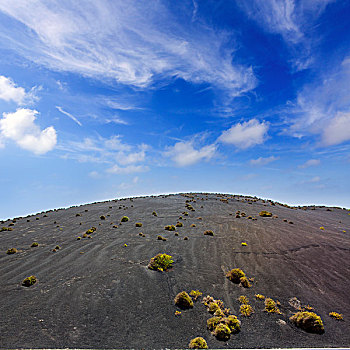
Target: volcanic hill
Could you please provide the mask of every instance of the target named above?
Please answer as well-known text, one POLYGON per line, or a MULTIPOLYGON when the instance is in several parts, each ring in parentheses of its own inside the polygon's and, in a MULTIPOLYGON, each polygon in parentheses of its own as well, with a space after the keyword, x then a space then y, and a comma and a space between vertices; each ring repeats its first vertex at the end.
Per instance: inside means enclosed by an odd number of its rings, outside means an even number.
POLYGON ((211 348, 350 347, 350 211, 344 208, 312 206, 304 207, 293 207, 268 200, 234 195, 198 193, 179 194, 121 199, 49 211, 0 223, 0 348, 136 348, 141 349, 186 348, 194 337, 203 337, 211 348), (207 320, 213 317, 211 309, 223 329, 223 321, 229 315, 236 315, 240 322, 240 331, 233 331, 222 341, 207 328, 207 320), (325 332, 305 331, 289 318, 298 312, 314 313, 321 317, 325 332), (176 295, 183 291, 198 291, 202 293, 189 309, 180 308, 173 302, 176 295), (148 268, 151 258, 159 254, 171 255, 172 266, 159 271, 148 268), (226 273, 236 268, 241 269, 247 278, 236 281, 226 273), (267 297, 275 302, 276 312, 267 312, 265 306, 267 297), (330 316, 331 311, 342 314, 342 321, 330 316), (35 276, 27 285, 23 285, 24 278, 35 276), (211 304, 218 300, 219 311, 211 304), (250 316, 242 315, 248 309, 252 312, 250 316))

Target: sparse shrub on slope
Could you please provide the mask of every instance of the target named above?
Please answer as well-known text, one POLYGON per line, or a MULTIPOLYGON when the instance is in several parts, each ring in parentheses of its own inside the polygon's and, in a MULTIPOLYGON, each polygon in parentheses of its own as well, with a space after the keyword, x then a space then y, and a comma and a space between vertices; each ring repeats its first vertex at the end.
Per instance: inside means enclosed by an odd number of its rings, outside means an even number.
POLYGON ((270 313, 274 313, 281 314, 281 313, 277 306, 275 301, 274 300, 270 298, 266 298, 265 301, 265 311, 269 312, 270 313))
POLYGON ((142 227, 143 224, 139 222, 138 222, 134 225, 137 227, 142 227))
POLYGON ((172 260, 172 256, 165 254, 158 254, 155 257, 151 258, 151 259, 148 266, 149 269, 159 271, 165 271, 172 267, 172 265, 174 261, 172 260))
POLYGON ((337 319, 338 320, 343 320, 343 315, 339 313, 335 312, 330 312, 329 315, 330 316, 333 318, 337 319))
POLYGON ((235 268, 230 271, 226 273, 226 277, 232 282, 238 284, 240 283, 240 279, 244 277, 245 277, 245 273, 239 268, 235 268))
POLYGON ((290 321, 291 321, 298 327, 308 332, 313 333, 321 334, 324 333, 324 328, 323 323, 321 317, 316 314, 316 313, 304 311, 305 312, 298 312, 294 315, 290 317, 290 321))
POLYGON ((193 308, 193 304, 194 306, 192 299, 188 294, 187 292, 183 291, 179 293, 178 293, 175 298, 174 300, 175 304, 176 305, 182 309, 184 309, 193 308))
POLYGON ((123 216, 121 220, 121 222, 125 222, 129 221, 129 218, 127 216, 123 216))
POLYGON ((35 284, 37 280, 35 276, 33 275, 28 277, 23 280, 22 285, 26 287, 30 287, 31 285, 35 284))
POLYGON ((189 349, 208 349, 207 343, 205 339, 201 337, 197 337, 193 339, 192 339, 189 344, 189 349))
POLYGON ((9 255, 17 253, 17 249, 15 248, 11 248, 9 249, 8 249, 6 253, 9 255))
POLYGON ((38 242, 33 242, 31 245, 31 247, 38 247, 39 246, 38 242))
POLYGON ((229 327, 225 324, 221 323, 219 323, 216 327, 213 332, 213 334, 218 340, 222 340, 224 341, 229 339, 230 337, 231 331, 229 327))
POLYGON ((271 213, 267 211, 261 211, 259 214, 259 216, 264 217, 272 217, 272 213, 271 213))
POLYGON ((166 230, 171 231, 175 231, 175 229, 176 229, 174 225, 168 225, 163 228, 166 230))

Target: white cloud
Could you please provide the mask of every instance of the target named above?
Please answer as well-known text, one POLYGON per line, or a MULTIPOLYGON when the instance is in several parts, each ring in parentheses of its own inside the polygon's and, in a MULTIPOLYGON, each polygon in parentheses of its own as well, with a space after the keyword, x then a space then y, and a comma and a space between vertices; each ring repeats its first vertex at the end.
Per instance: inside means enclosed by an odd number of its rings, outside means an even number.
POLYGON ((120 152, 116 155, 116 159, 118 163, 122 165, 126 165, 136 163, 143 162, 145 159, 146 154, 145 152, 147 148, 147 146, 145 145, 141 145, 140 148, 141 150, 137 152, 126 153, 124 152, 120 152))
POLYGON ((267 158, 260 157, 256 159, 252 159, 250 160, 250 164, 256 166, 261 166, 266 165, 270 163, 279 159, 279 157, 271 156, 269 157, 265 157, 267 158))
POLYGON ((298 166, 302 169, 307 168, 312 166, 316 166, 320 164, 320 160, 318 159, 311 159, 307 161, 303 164, 298 166))
POLYGON ((320 181, 322 179, 318 176, 316 176, 312 178, 308 181, 311 183, 316 183, 320 181))
POLYGON ((57 109, 63 114, 67 116, 80 126, 82 126, 82 123, 75 117, 71 114, 63 110, 62 107, 58 106, 56 106, 56 110, 57 109))
POLYGON ((115 135, 110 138, 104 141, 104 145, 107 149, 115 151, 120 151, 122 152, 129 151, 131 150, 131 146, 122 142, 121 139, 122 138, 118 135, 115 135))
POLYGON ((10 28, 0 24, 0 38, 8 43, 19 54, 37 63, 59 71, 70 71, 111 82, 117 82, 142 88, 150 86, 155 80, 179 77, 194 83, 209 83, 227 91, 232 97, 255 88, 257 84, 252 68, 235 62, 233 54, 236 47, 227 48, 228 33, 218 32, 199 21, 192 22, 190 13, 186 21, 182 17, 181 24, 164 2, 154 1, 141 2, 134 0, 96 1, 88 0, 83 3, 74 3, 51 0, 21 1, 10 1, 0 0, 0 11, 19 22, 10 28), (24 24, 28 29, 24 30, 20 24, 24 24))
POLYGON ((142 165, 129 165, 125 167, 121 167, 117 165, 114 165, 114 166, 106 170, 106 172, 113 174, 128 174, 142 172, 148 171, 150 169, 146 166, 142 165))
POLYGON ((203 160, 207 161, 214 157, 216 150, 216 145, 214 144, 208 145, 198 149, 195 149, 193 145, 194 141, 182 142, 177 142, 174 146, 168 148, 164 155, 171 158, 178 166, 186 166, 191 165, 203 160))
POLYGON ((0 76, 0 99, 1 99, 7 102, 13 101, 19 105, 23 105, 24 103, 28 101, 28 102, 34 97, 32 93, 27 93, 23 87, 16 86, 16 85, 11 79, 4 76, 0 76))
POLYGON ((348 113, 344 113, 338 112, 330 121, 325 127, 323 131, 322 140, 323 144, 327 146, 339 144, 350 140, 350 110, 348 113))
POLYGON ((223 131, 221 135, 218 140, 224 143, 231 144, 235 145, 238 148, 244 149, 263 143, 265 139, 266 134, 268 130, 268 125, 264 122, 260 122, 256 119, 251 119, 250 121, 236 124, 231 127, 230 129, 223 131))
POLYGON ((350 140, 349 124, 350 106, 350 59, 346 58, 339 65, 334 67, 331 72, 325 74, 316 82, 306 85, 299 91, 293 111, 296 116, 291 121, 291 125, 289 132, 293 135, 301 135, 316 134, 321 135, 319 145, 328 146, 345 142, 350 140))
POLYGON ((9 139, 14 141, 22 148, 30 151, 38 155, 46 153, 54 148, 57 142, 57 137, 55 129, 51 126, 41 131, 39 126, 34 123, 38 114, 37 110, 25 109, 17 109, 17 111, 13 113, 3 113, 3 117, 0 121, 0 131, 2 139, 9 139))

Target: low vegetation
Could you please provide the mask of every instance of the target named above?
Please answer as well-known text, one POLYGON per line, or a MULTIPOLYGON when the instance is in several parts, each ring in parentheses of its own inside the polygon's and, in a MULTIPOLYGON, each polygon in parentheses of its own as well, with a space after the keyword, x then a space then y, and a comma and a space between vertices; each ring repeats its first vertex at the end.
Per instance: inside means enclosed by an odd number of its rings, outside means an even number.
POLYGON ((321 317, 317 315, 317 314, 313 312, 301 311, 302 312, 297 312, 297 313, 290 317, 290 322, 291 321, 298 327, 308 332, 313 333, 321 334, 324 333, 324 326, 321 317))
POLYGON ((181 291, 183 292, 178 293, 175 298, 174 301, 175 305, 183 309, 193 308, 193 301, 186 291, 181 291))
POLYGON ((121 222, 125 222, 129 221, 129 218, 127 216, 123 216, 121 220, 121 222))
POLYGON ((240 314, 243 316, 247 317, 251 316, 254 312, 254 311, 251 305, 247 304, 242 304, 240 307, 240 314))
POLYGON ((134 225, 137 227, 142 227, 143 224, 139 222, 138 222, 134 225))
POLYGON ((38 242, 33 242, 31 245, 31 247, 38 247, 39 246, 38 242))
POLYGON ((213 236, 214 234, 212 230, 206 230, 204 233, 204 235, 213 236))
POLYGON ((208 349, 207 343, 205 339, 201 337, 197 337, 193 339, 192 339, 189 344, 189 349, 208 349))
POLYGON ((37 281, 36 277, 33 275, 28 277, 27 277, 23 280, 22 285, 26 287, 29 287, 35 284, 37 281))
POLYGON ((174 225, 168 225, 163 228, 166 230, 171 231, 175 231, 175 229, 176 229, 174 225))
POLYGON ((171 268, 174 261, 172 260, 172 256, 165 254, 157 254, 155 257, 151 258, 151 259, 148 265, 148 268, 152 270, 161 271, 166 271, 170 268, 171 268))
POLYGON ((339 313, 335 312, 330 312, 329 315, 330 316, 333 318, 337 319, 338 320, 343 320, 343 315, 339 313))
POLYGON ((266 298, 265 301, 265 311, 267 311, 269 313, 274 313, 281 314, 281 313, 277 306, 275 301, 271 298, 266 298))
POLYGON ((272 217, 272 213, 271 213, 267 211, 261 211, 259 214, 259 216, 264 217, 272 217))
POLYGON ((193 299, 195 301, 200 297, 202 296, 202 292, 201 292, 198 290, 191 290, 190 295, 193 299))
POLYGON ((17 253, 17 249, 15 248, 11 248, 7 250, 6 254, 10 255, 13 254, 17 253))

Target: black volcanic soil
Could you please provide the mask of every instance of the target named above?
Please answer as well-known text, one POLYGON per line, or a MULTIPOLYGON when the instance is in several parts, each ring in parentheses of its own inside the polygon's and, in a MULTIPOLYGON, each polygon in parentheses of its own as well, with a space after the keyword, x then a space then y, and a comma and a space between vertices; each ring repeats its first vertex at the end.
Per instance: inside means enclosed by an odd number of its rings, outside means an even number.
MULTIPOLYGON (((193 337, 202 336, 207 340, 209 348, 350 347, 350 212, 340 208, 312 207, 293 209, 266 201, 230 195, 202 194, 180 195, 175 195, 118 200, 57 210, 17 219, 10 231, 0 231, 0 348, 137 348, 141 349, 186 348, 193 337), (241 332, 232 336, 228 342, 218 341, 206 328, 206 320, 211 316, 199 299, 193 309, 182 311, 181 316, 175 316, 176 307, 173 300, 178 291, 198 289, 204 294, 222 300, 242 322, 241 332), (294 326, 288 319, 296 311, 287 303, 291 297, 297 297, 303 305, 311 305, 324 322, 325 333, 321 335, 308 333, 294 326), (175 262, 173 268, 167 272, 150 271, 147 267, 149 260, 158 253, 172 254, 175 262), (252 288, 246 289, 229 281, 225 276, 226 271, 236 267, 243 269, 254 280, 252 288), (263 311, 265 302, 253 298, 258 293, 280 301, 282 314, 269 314, 263 311), (236 299, 241 295, 248 295, 255 312, 249 319, 239 315, 239 303, 236 299), (181 220, 184 226, 177 228, 178 236, 164 229, 165 225, 175 224, 184 211, 190 213, 181 220), (21 285, 24 278, 33 274, 39 279, 36 284, 28 288, 21 285), (257 214, 262 210, 268 210, 279 217, 265 219, 257 214), (76 239, 92 226, 97 228, 90 238, 76 239), (327 315, 332 311, 342 313, 345 321, 338 321, 327 315), (258 219, 254 221, 246 217, 235 218, 237 209, 258 219), (17 254, 7 255, 6 250, 13 247, 18 249, 17 254), (196 209, 192 211, 185 209, 186 200, 196 209), (131 220, 120 225, 120 220, 126 214, 131 220), (203 235, 204 230, 214 230, 214 236, 203 235), (158 234, 167 237, 166 241, 157 240, 158 234), (30 248, 33 241, 39 242, 39 247, 30 248), (134 227, 136 222, 144 223, 141 228, 134 227), (52 253, 57 244, 62 248, 52 253), (151 215, 155 210, 159 217, 151 215), (240 245, 244 240, 248 246, 240 245), (138 236, 141 231, 146 237, 138 236), (100 220, 102 214, 107 220, 100 220)), ((6 227, 13 221, 8 220, 0 225, 6 227)))

